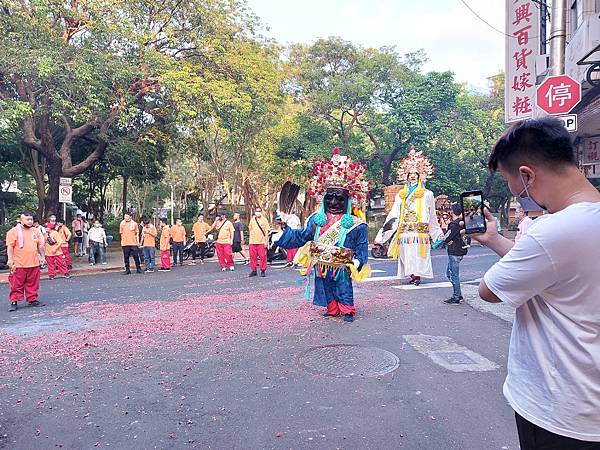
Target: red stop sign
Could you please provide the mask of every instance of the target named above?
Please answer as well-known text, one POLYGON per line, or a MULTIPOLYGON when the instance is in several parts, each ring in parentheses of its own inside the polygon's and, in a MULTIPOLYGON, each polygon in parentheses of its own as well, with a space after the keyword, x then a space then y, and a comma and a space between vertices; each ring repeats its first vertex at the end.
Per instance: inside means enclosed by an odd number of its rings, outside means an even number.
POLYGON ((536 94, 536 102, 537 106, 550 115, 568 114, 581 100, 581 84, 577 81, 567 75, 549 76, 542 84, 537 87, 536 94))

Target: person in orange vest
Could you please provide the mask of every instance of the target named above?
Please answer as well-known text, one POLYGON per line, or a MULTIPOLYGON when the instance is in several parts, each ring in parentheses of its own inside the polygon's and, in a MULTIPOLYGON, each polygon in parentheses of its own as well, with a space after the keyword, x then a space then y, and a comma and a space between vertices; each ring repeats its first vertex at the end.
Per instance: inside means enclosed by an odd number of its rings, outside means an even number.
POLYGON ((170 249, 171 247, 170 242, 171 236, 170 232, 170 228, 167 223, 167 218, 160 218, 160 225, 161 231, 159 248, 160 250, 161 263, 161 267, 158 271, 171 271, 170 249))
POLYGON ((226 214, 222 213, 215 221, 212 228, 216 229, 218 231, 218 235, 215 247, 218 259, 223 272, 229 268, 230 271, 234 271, 234 265, 232 247, 233 246, 234 228, 233 224, 227 219, 226 214))
MULTIPOLYGON (((204 264, 204 260, 206 252, 207 242, 207 238, 206 234, 213 228, 209 224, 204 221, 204 217, 202 214, 198 216, 198 220, 193 224, 192 231, 194 237, 197 250, 199 253, 201 264, 204 264)), ((189 265, 195 265, 196 251, 192 254, 193 260, 189 265)))
POLYGON ((267 268, 267 251, 268 241, 267 237, 270 229, 269 221, 263 216, 262 207, 256 207, 254 216, 249 222, 249 238, 250 260, 251 271, 248 277, 253 277, 257 276, 257 272, 258 262, 260 262, 261 277, 265 277, 267 268))
POLYGON ((16 311, 18 302, 26 300, 30 306, 44 306, 38 300, 38 296, 40 280, 40 263, 44 262, 44 238, 39 229, 33 227, 33 214, 24 211, 20 216, 20 222, 6 233, 6 241, 8 261, 7 262, 10 269, 9 280, 9 296, 10 306, 9 311, 16 311))
POLYGON ((146 272, 153 273, 155 266, 155 255, 156 237, 158 233, 156 227, 153 225, 148 217, 144 216, 142 220, 143 224, 142 231, 141 243, 140 245, 143 251, 144 263, 146 267, 146 272))
POLYGON ((124 274, 131 274, 130 267, 130 257, 133 257, 136 267, 136 272, 141 275, 143 272, 140 265, 139 252, 139 248, 138 225, 132 218, 130 214, 125 212, 123 221, 121 221, 119 230, 121 237, 121 244, 124 257, 124 261, 125 269, 124 274))
POLYGON ((62 234, 56 230, 57 224, 53 223, 49 223, 46 225, 45 248, 45 259, 46 259, 48 275, 50 280, 55 278, 57 270, 66 278, 70 278, 65 256, 62 250, 63 238, 62 234))
POLYGON ((182 224, 182 220, 177 217, 175 225, 173 225, 170 230, 173 241, 172 249, 173 247, 173 263, 174 267, 177 263, 178 257, 179 255, 179 265, 182 266, 183 264, 183 250, 185 245, 186 237, 186 231, 182 224))
POLYGON ((67 266, 68 270, 72 270, 73 266, 71 255, 70 256, 69 242, 72 236, 72 234, 68 227, 64 223, 63 219, 57 219, 56 223, 58 226, 57 231, 61 234, 62 240, 61 248, 63 253, 65 256, 65 262, 67 266))

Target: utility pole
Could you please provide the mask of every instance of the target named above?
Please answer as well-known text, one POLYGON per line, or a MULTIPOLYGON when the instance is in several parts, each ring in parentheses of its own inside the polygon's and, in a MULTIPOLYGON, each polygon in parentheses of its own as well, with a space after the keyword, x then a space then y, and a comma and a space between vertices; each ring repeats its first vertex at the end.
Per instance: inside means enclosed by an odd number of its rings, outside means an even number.
POLYGON ((566 22, 567 0, 552 0, 551 13, 550 35, 549 39, 550 43, 550 75, 553 76, 565 74, 565 57, 566 35, 566 22))

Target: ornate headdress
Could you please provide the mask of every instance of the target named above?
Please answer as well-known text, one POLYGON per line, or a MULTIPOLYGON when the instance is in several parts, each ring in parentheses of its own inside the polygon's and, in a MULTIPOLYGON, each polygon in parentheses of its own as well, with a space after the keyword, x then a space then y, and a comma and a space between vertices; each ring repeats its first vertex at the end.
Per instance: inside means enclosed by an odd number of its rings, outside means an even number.
POLYGON ((435 170, 430 158, 425 156, 421 151, 417 152, 414 146, 411 146, 411 149, 406 158, 401 160, 398 171, 398 178, 402 181, 406 181, 410 173, 419 173, 419 182, 423 182, 432 177, 435 170))
POLYGON ((328 188, 340 188, 348 191, 353 205, 358 206, 365 206, 367 199, 367 195, 370 189, 370 182, 364 179, 365 166, 358 161, 353 161, 349 156, 341 155, 339 148, 334 148, 331 160, 327 160, 319 159, 314 165, 314 169, 313 176, 310 182, 309 194, 321 202, 328 188))

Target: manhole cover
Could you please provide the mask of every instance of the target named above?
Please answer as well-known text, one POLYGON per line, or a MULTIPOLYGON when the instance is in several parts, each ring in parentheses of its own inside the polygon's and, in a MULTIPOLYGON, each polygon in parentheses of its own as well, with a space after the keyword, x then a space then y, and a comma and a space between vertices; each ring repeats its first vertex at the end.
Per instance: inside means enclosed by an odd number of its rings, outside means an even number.
POLYGON ((438 356, 446 360, 449 364, 456 365, 477 364, 477 362, 462 352, 436 352, 438 356))
POLYGON ((300 367, 314 374, 328 375, 338 377, 350 377, 355 376, 370 377, 383 375, 393 371, 399 366, 399 358, 394 354, 385 350, 374 347, 366 347, 354 345, 346 345, 340 344, 313 348, 300 355, 299 360, 300 367))

